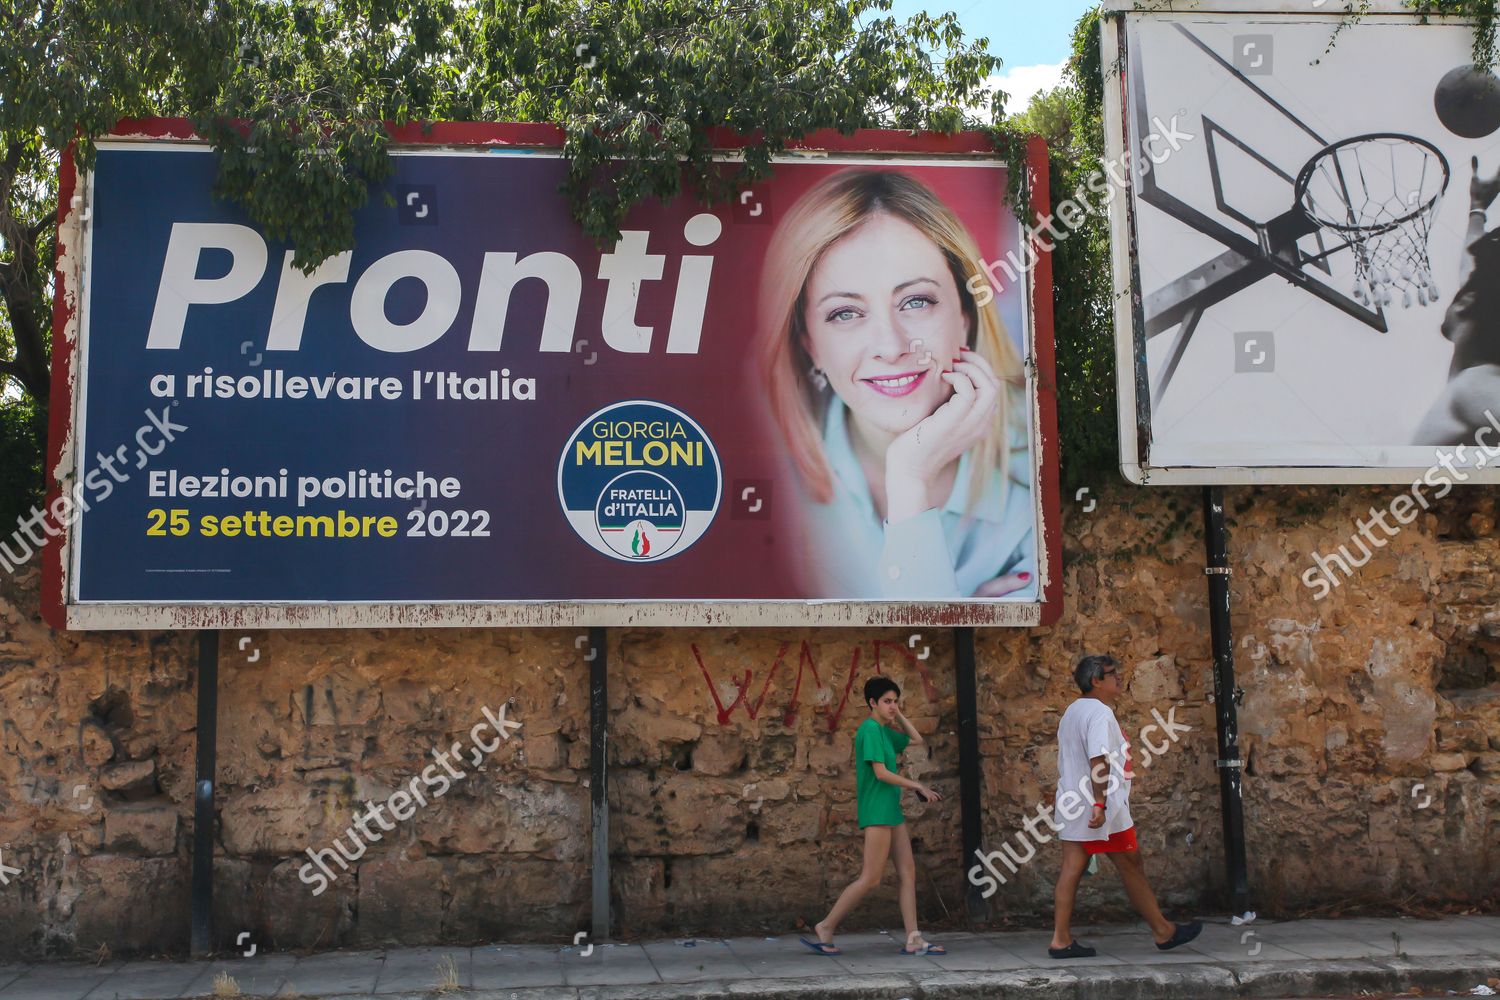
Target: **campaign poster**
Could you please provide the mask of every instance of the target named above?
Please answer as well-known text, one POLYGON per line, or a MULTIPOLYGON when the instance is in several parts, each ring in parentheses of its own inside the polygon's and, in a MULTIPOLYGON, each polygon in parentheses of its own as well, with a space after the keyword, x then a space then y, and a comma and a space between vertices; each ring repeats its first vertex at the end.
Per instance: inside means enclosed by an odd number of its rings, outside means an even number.
POLYGON ((63 475, 68 543, 57 569, 65 619, 72 628, 227 622, 257 625, 960 622, 1034 624, 1057 596, 1044 507, 1044 429, 1036 383, 1039 347, 1050 373, 1050 335, 1035 322, 1036 257, 1006 196, 1005 166, 993 155, 830 153, 778 161, 773 177, 729 204, 707 205, 692 193, 635 207, 615 241, 586 236, 559 191, 567 166, 556 149, 515 145, 402 145, 393 153, 394 173, 357 214, 354 248, 306 273, 235 205, 214 197, 215 153, 199 141, 104 140, 93 168, 76 186, 64 265, 76 267, 76 294, 57 336, 72 416, 55 460, 63 475))

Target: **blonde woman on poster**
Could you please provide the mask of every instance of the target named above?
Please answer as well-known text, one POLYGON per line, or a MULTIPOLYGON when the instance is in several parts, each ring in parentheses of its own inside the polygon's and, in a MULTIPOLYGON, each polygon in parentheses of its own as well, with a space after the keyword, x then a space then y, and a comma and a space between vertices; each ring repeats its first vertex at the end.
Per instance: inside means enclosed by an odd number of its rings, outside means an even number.
POLYGON ((807 502, 808 565, 817 575, 815 598, 936 601, 975 598, 1037 599, 1036 550, 1022 364, 993 300, 980 307, 965 286, 970 276, 984 273, 977 244, 958 217, 924 183, 898 170, 857 168, 818 181, 790 210, 772 237, 761 282, 759 356, 773 417, 785 441, 807 502))

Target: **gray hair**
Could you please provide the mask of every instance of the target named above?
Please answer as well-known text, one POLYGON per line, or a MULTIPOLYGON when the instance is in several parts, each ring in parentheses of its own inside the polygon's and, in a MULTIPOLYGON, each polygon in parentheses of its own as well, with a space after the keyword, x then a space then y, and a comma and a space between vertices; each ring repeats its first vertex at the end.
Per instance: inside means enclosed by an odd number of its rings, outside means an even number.
POLYGON ((1111 656, 1107 654, 1094 654, 1085 656, 1081 659, 1073 672, 1075 682, 1082 693, 1086 694, 1090 692, 1095 684, 1102 678, 1107 667, 1118 666, 1117 661, 1111 656))

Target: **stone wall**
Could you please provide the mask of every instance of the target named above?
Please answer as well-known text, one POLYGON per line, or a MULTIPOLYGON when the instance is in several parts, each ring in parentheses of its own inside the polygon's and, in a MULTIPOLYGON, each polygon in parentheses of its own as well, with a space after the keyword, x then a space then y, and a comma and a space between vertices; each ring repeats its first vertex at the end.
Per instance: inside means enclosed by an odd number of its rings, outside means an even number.
MULTIPOLYGON (((222 633, 221 637, 216 931, 226 946, 247 930, 262 949, 510 939, 566 941, 589 921, 588 654, 573 630, 222 633), (363 803, 386 800, 502 704, 523 728, 378 840, 316 896, 305 880, 308 848, 329 849, 363 803)), ((1356 522, 1394 490, 1228 490, 1251 889, 1262 914, 1391 897, 1492 902, 1500 888, 1500 577, 1491 490, 1457 491, 1393 539, 1321 602, 1301 580, 1311 554, 1347 544, 1356 522)), ((943 630, 617 630, 609 631, 611 846, 616 927, 621 936, 786 930, 817 919, 859 866, 850 753, 863 682, 878 670, 897 679, 928 748, 907 755, 906 770, 946 795, 940 804, 906 803, 919 863, 920 906, 931 923, 961 914, 966 886, 960 852, 952 636, 943 630)), ((197 641, 193 634, 55 633, 39 622, 35 574, 0 582, 0 863, 0 957, 78 953, 181 952, 187 947, 197 641)), ((1065 520, 1065 615, 1054 628, 980 631, 978 642, 986 849, 1012 842, 1053 784, 1055 720, 1072 697, 1068 671, 1081 651, 1110 650, 1128 665, 1123 724, 1134 735, 1159 712, 1194 728, 1148 763, 1138 759, 1133 808, 1150 872, 1170 911, 1221 911, 1224 887, 1198 490, 1106 490, 1092 513, 1071 504, 1065 520)), ((1032 922, 1048 918, 1057 847, 1047 844, 990 899, 997 921, 1032 922)), ((1086 879, 1081 919, 1126 912, 1116 880, 1086 879)), ((897 925, 893 879, 853 917, 850 927, 897 925)))

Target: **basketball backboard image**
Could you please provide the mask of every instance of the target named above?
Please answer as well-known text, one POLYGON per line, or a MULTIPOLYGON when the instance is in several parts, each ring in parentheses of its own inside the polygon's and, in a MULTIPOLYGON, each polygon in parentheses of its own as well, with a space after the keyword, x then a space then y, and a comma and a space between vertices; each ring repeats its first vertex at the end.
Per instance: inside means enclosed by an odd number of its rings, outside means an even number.
MULTIPOLYGON (((1127 10, 1121 0, 1105 18, 1106 126, 1109 155, 1130 162, 1127 197, 1112 201, 1122 415, 1122 467, 1130 477, 1158 482, 1381 481, 1432 465, 1432 446, 1456 442, 1474 428, 1474 406, 1490 389, 1452 388, 1454 359, 1477 354, 1455 350, 1454 302, 1472 271, 1470 181, 1500 172, 1500 80, 1472 68, 1473 29, 1453 19, 1418 20, 1395 3, 1374 3, 1368 17, 1342 26, 1343 12, 1311 13, 1274 2, 1244 2, 1232 13, 1184 3, 1185 10, 1127 10)), ((1500 370, 1496 366, 1495 405, 1500 410, 1500 370)))

